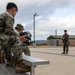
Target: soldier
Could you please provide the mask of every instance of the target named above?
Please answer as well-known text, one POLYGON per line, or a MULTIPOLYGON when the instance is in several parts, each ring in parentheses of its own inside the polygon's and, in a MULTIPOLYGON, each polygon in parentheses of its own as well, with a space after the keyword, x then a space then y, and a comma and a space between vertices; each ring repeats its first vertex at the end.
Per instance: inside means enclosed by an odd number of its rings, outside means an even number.
MULTIPOLYGON (((30 51, 27 45, 22 41, 22 49, 25 54, 26 55, 30 56, 30 51)), ((15 26, 15 31, 19 36, 20 32, 22 32, 24 30, 23 26, 21 24, 17 24, 16 28, 15 26)), ((21 35, 20 38, 22 37, 21 35)), ((26 40, 28 40, 27 38, 26 40)))
POLYGON ((69 35, 67 34, 67 30, 64 30, 64 33, 62 38, 63 42, 63 50, 62 54, 65 54, 65 51, 67 55, 68 54, 68 50, 69 42, 69 35))
POLYGON ((11 37, 12 36, 15 40, 13 45, 12 52, 13 52, 16 65, 16 72, 26 72, 30 70, 30 67, 25 65, 23 62, 22 58, 21 60, 22 56, 22 46, 21 41, 22 41, 26 40, 24 36, 23 36, 20 38, 15 32, 13 28, 14 20, 14 18, 17 12, 18 12, 18 8, 16 4, 12 2, 9 2, 6 7, 6 12, 5 12, 1 14, 0 15, 0 44, 2 48, 3 48, 5 53, 5 57, 7 60, 7 64, 5 65, 11 65, 12 58, 11 51, 11 47, 9 46, 11 46, 9 42, 9 41, 11 37))

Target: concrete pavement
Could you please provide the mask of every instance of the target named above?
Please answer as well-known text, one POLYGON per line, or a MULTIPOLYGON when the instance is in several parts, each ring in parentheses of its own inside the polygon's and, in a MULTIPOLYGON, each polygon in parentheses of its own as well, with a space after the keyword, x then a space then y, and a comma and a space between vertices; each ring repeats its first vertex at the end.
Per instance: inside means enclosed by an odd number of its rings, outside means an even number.
MULTIPOLYGON (((35 75, 75 75, 75 47, 70 47, 69 50, 69 54, 61 54, 63 50, 62 51, 62 47, 55 47, 43 48, 39 48, 35 47, 37 48, 30 48, 31 54, 31 56, 39 58, 45 59, 50 61, 50 64, 46 65, 38 65, 35 70, 35 75)), ((15 73, 15 68, 13 67, 7 67, 3 64, 0 64, 0 75, 28 75, 24 73, 24 74, 19 73, 15 73)))
POLYGON ((50 61, 50 64, 48 65, 41 65, 37 66, 35 72, 36 74, 34 75, 75 75, 75 47, 70 47, 69 50, 69 54, 61 54, 63 50, 62 51, 62 47, 56 47, 52 48, 31 48, 31 54, 32 56, 42 58, 50 61))

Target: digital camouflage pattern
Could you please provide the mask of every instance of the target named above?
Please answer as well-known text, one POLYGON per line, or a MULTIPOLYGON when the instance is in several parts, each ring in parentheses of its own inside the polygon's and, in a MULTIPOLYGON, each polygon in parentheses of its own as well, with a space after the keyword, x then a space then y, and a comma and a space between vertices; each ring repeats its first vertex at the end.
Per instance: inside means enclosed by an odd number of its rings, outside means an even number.
POLYGON ((4 34, 2 33, 4 33, 8 35, 11 35, 15 33, 13 31, 15 30, 13 29, 14 19, 12 15, 11 15, 7 12, 0 14, 0 29, 1 27, 0 33, 4 34))
POLYGON ((22 45, 19 37, 15 32, 13 28, 14 20, 13 16, 11 15, 7 12, 0 14, 0 43, 1 45, 4 49, 5 54, 7 59, 9 59, 11 56, 11 49, 9 41, 11 36, 14 37, 15 41, 16 40, 13 45, 12 52, 14 53, 15 57, 15 59, 20 59, 21 57, 22 51, 21 47, 22 45))
POLYGON ((26 56, 27 55, 30 56, 30 50, 28 46, 24 43, 22 43, 22 50, 26 56))
MULTIPOLYGON (((23 42, 21 42, 22 44, 22 52, 24 52, 24 54, 30 56, 30 50, 27 45, 23 42)), ((24 30, 23 26, 21 24, 17 24, 17 26, 15 28, 15 32, 19 35, 20 34, 17 29, 19 29, 24 30)))

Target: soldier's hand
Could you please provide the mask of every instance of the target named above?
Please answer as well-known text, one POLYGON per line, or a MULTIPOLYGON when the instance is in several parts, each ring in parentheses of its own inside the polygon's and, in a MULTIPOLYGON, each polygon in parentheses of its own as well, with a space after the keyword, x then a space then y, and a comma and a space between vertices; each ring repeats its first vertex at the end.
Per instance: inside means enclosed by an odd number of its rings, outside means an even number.
POLYGON ((25 35, 21 36, 20 35, 20 40, 22 41, 26 41, 29 40, 25 38, 25 35))

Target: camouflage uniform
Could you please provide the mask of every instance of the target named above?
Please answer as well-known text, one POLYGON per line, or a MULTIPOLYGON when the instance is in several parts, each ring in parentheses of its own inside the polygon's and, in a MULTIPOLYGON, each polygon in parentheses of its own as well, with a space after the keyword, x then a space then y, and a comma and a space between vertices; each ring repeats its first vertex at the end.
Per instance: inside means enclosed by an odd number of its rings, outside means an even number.
MULTIPOLYGON (((27 45, 23 42, 21 42, 22 44, 22 52, 26 53, 24 54, 30 56, 30 50, 27 45)), ((18 25, 14 28, 16 29, 15 31, 19 36, 19 33, 17 29, 24 30, 22 29, 24 29, 22 25, 20 24, 16 24, 18 25)))
POLYGON ((22 43, 22 50, 25 54, 26 55, 30 56, 30 50, 26 44, 22 43))
MULTIPOLYGON (((69 35, 66 33, 65 33, 62 38, 64 39, 62 39, 63 41, 63 55, 66 51, 66 54, 68 54, 68 50, 69 42, 69 35)), ((65 31, 64 30, 64 32, 65 32, 65 31)), ((67 32, 67 31, 66 30, 66 32, 67 32)))
POLYGON ((11 36, 14 37, 15 41, 16 40, 13 45, 12 52, 13 52, 15 56, 15 60, 16 62, 21 59, 22 50, 21 47, 22 46, 21 43, 19 36, 15 33, 13 27, 14 21, 14 17, 10 14, 7 12, 3 12, 5 13, 0 14, 0 44, 3 48, 6 56, 6 60, 7 58, 8 62, 11 58, 11 46, 10 48, 11 44, 10 46, 9 41, 11 36))
POLYGON ((9 2, 6 7, 6 10, 7 12, 0 14, 0 44, 2 49, 3 47, 6 57, 7 61, 6 65, 11 66, 12 66, 13 63, 11 62, 12 60, 11 61, 12 57, 11 58, 12 54, 11 53, 15 54, 14 55, 15 63, 16 72, 29 72, 30 70, 30 66, 27 65, 23 62, 22 57, 22 45, 21 40, 25 39, 23 38, 21 39, 15 32, 13 28, 14 20, 14 16, 15 18, 16 13, 18 10, 17 5, 15 3, 11 2, 9 2), (12 50, 11 48, 12 46, 12 50))

